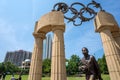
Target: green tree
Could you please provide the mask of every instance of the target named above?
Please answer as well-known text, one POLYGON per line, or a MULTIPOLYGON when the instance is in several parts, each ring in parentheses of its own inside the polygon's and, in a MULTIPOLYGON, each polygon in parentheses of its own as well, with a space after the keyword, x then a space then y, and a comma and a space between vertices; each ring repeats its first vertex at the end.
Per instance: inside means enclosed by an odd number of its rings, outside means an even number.
POLYGON ((0 63, 0 73, 3 73, 5 70, 4 64, 2 63, 0 63))
POLYGON ((66 68, 68 76, 69 75, 75 75, 78 71, 78 67, 79 65, 78 64, 80 60, 79 56, 75 55, 72 55, 69 61, 68 62, 68 66, 66 68))
POLYGON ((2 62, 4 63, 0 63, 0 72, 3 72, 1 73, 6 72, 15 73, 20 71, 20 69, 16 66, 10 62, 2 62))
POLYGON ((100 67, 101 72, 105 74, 108 73, 108 70, 106 62, 105 56, 104 54, 102 58, 98 59, 98 63, 100 67))
POLYGON ((45 74, 45 75, 50 74, 51 68, 51 60, 49 59, 44 59, 43 62, 42 69, 42 73, 45 74))

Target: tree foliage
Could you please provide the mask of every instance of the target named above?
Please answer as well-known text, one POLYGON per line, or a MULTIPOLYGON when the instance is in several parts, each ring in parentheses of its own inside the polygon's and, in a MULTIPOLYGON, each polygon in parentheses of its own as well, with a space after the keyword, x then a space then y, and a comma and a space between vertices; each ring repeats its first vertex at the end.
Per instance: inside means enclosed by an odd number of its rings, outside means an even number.
POLYGON ((68 76, 69 75, 73 75, 77 73, 78 71, 78 67, 79 65, 78 64, 80 60, 79 56, 75 55, 72 55, 70 59, 69 61, 68 59, 68 66, 66 68, 68 76))
POLYGON ((51 68, 51 60, 49 59, 45 59, 43 60, 42 69, 42 73, 45 74, 50 74, 51 68))
MULTIPOLYGON (((71 59, 66 59, 66 69, 67 75, 73 75, 77 74, 79 70, 78 71, 78 67, 79 67, 81 62, 80 57, 76 55, 73 55, 69 58, 71 59)), ((4 63, 0 63, 0 73, 8 72, 12 73, 16 73, 21 71, 22 70, 10 62, 6 62, 4 63)), ((50 77, 51 67, 51 60, 49 59, 44 59, 42 65, 42 71, 43 75, 48 75, 48 73, 50 77)), ((100 67, 101 72, 104 73, 108 73, 108 70, 105 58, 105 55, 103 55, 103 57, 99 59, 98 58, 98 63, 100 67)))
POLYGON ((101 72, 105 74, 108 73, 108 70, 106 62, 105 55, 102 55, 104 56, 100 59, 98 59, 98 63, 100 67, 101 72))
POLYGON ((10 62, 2 62, 4 63, 0 63, 0 72, 3 73, 7 72, 14 73, 19 72, 21 70, 19 68, 10 62))

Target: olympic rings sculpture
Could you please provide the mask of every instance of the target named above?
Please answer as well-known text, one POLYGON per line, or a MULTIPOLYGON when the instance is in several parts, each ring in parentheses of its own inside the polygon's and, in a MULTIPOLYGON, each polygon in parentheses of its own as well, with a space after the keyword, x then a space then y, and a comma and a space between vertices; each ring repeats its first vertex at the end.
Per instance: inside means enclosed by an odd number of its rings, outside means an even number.
POLYGON ((64 18, 68 20, 68 22, 73 22, 73 25, 78 26, 79 26, 84 22, 92 20, 96 15, 98 11, 94 11, 97 9, 100 11, 104 11, 103 10, 100 4, 96 2, 93 0, 92 1, 92 2, 86 5, 88 6, 86 6, 83 4, 78 2, 72 3, 70 7, 65 3, 61 2, 57 3, 53 6, 53 10, 51 11, 60 11, 64 14, 64 18), (73 16, 71 17, 67 17, 65 14, 70 11, 71 11, 73 16), (82 7, 79 9, 77 9, 73 6, 77 6, 75 5, 82 7), (76 23, 77 21, 78 18, 80 21, 79 23, 76 23), (86 14, 88 15, 85 15, 86 14))

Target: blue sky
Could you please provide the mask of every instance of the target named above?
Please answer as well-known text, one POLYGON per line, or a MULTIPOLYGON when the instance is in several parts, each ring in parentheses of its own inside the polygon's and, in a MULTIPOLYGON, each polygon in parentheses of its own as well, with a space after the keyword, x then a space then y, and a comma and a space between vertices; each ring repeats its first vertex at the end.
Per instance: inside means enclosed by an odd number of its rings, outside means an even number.
MULTIPOLYGON (((32 35, 32 34, 34 30, 35 21, 39 20, 41 16, 51 11, 53 7, 54 4, 58 2, 64 2, 68 4, 69 5, 73 3, 74 2, 80 2, 86 4, 90 2, 92 0, 41 0, 43 1, 39 0, 0 0, 0 61, 1 63, 4 59, 5 55, 7 51, 13 51, 22 49, 27 51, 31 51, 32 52, 34 43, 34 39, 32 35)), ((69 57, 73 54, 80 55, 78 56, 82 57, 81 50, 82 47, 88 47, 90 54, 95 54, 95 57, 98 58, 102 56, 104 52, 103 51, 101 40, 99 33, 95 33, 94 29, 93 20, 92 21, 84 23, 80 26, 76 27, 71 24, 73 23, 66 23, 66 27, 65 36, 65 48, 66 58, 71 58, 69 57)), ((94 0, 100 3, 105 10, 113 15, 120 26, 120 8, 119 3, 120 5, 120 0, 116 1, 112 0, 105 1, 107 0, 94 0)), ((64 21, 66 22, 66 20, 64 21)))

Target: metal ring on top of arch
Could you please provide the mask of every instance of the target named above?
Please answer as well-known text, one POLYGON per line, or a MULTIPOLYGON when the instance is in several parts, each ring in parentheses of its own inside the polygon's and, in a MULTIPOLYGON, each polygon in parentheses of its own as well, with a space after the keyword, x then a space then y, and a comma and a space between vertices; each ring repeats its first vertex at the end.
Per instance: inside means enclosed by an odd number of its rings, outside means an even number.
POLYGON ((90 3, 86 5, 88 6, 86 6, 83 4, 78 2, 72 3, 70 7, 65 3, 61 2, 58 3, 53 6, 53 11, 59 11, 63 12, 64 16, 64 18, 68 20, 68 22, 73 22, 73 25, 78 26, 79 26, 84 22, 92 20, 96 15, 97 13, 98 12, 94 10, 99 9, 99 11, 103 10, 100 4, 94 1, 94 0, 90 3), (66 16, 65 14, 70 11, 71 11, 73 16, 71 17, 66 16), (77 5, 81 7, 83 8, 77 9, 73 6, 77 5), (80 20, 79 23, 76 23, 77 18, 78 19, 80 20), (84 15, 87 13, 87 16, 84 15))

